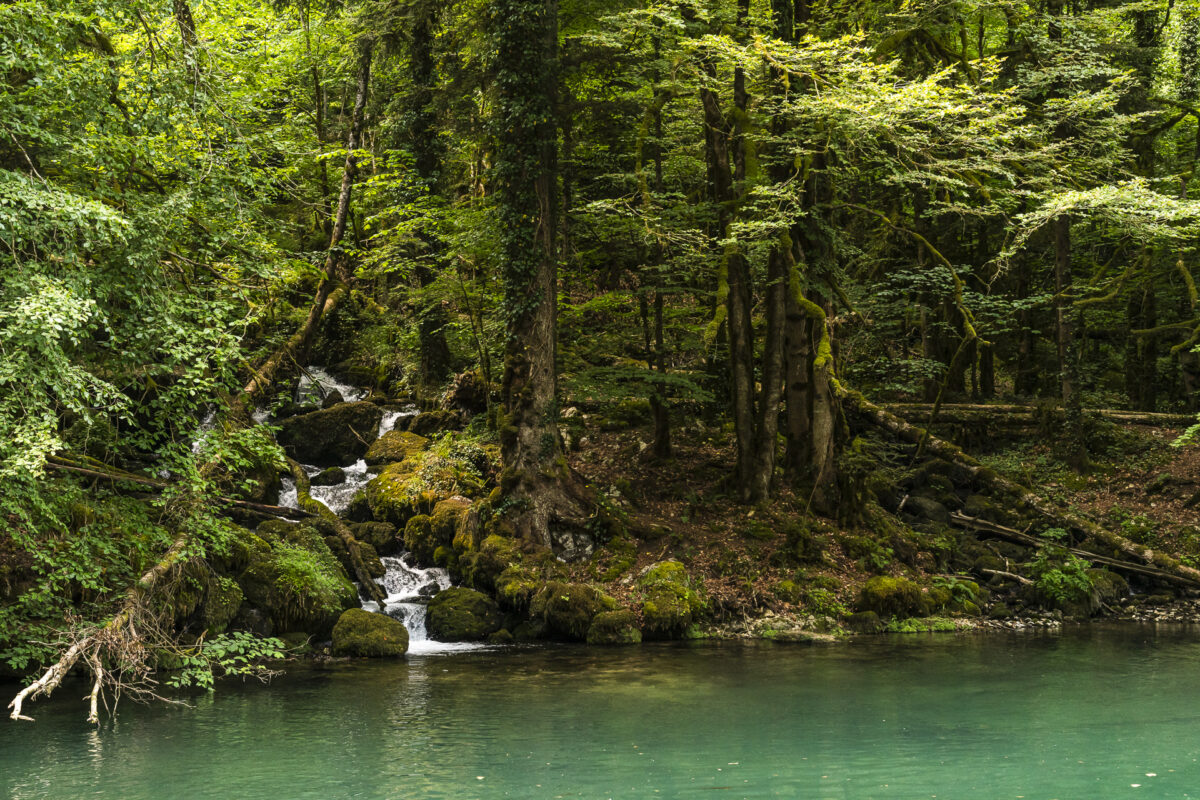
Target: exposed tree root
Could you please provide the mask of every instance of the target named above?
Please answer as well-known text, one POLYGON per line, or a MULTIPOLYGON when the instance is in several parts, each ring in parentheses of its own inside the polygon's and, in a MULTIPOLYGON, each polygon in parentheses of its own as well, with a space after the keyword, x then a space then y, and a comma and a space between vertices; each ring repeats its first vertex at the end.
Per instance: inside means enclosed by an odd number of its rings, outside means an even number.
POLYGON ((386 602, 386 594, 371 576, 363 560, 359 544, 347 525, 324 504, 312 497, 310 493, 311 485, 308 477, 299 463, 292 459, 288 459, 289 467, 297 487, 298 504, 312 515, 317 516, 330 525, 347 548, 356 577, 365 593, 383 610, 386 602))
POLYGON ((24 701, 50 695, 81 659, 92 671, 93 685, 89 696, 89 722, 98 723, 99 717, 98 706, 105 686, 117 694, 128 692, 149 697, 159 697, 153 691, 154 683, 150 676, 153 666, 152 650, 165 642, 159 620, 146 601, 163 580, 181 561, 186 549, 187 535, 181 532, 160 560, 147 571, 127 592, 118 612, 103 626, 78 633, 75 640, 62 656, 37 679, 21 690, 8 705, 11 719, 33 721, 23 713, 24 701), (104 664, 116 664, 116 669, 105 669, 104 664))
POLYGON ((1200 570, 1188 566, 1169 556, 1133 542, 1072 511, 1054 507, 1049 501, 982 465, 951 443, 931 435, 926 429, 915 426, 883 408, 865 399, 860 393, 846 389, 838 384, 837 389, 839 396, 864 417, 900 438, 922 447, 932 455, 956 464, 968 473, 977 485, 1005 498, 1017 506, 1040 516, 1057 526, 1072 530, 1091 540, 1093 546, 1109 550, 1113 555, 1155 566, 1160 570, 1194 586, 1200 586, 1200 570))

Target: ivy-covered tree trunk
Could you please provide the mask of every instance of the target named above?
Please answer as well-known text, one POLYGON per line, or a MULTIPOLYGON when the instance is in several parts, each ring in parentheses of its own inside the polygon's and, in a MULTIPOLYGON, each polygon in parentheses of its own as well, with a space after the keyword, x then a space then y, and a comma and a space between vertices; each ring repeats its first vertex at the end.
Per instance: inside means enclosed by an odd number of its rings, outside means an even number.
POLYGON ((555 522, 577 527, 586 520, 588 509, 582 481, 567 467, 558 426, 555 360, 556 355, 557 227, 556 177, 557 0, 494 0, 491 6, 491 29, 496 49, 494 81, 497 91, 494 123, 496 204, 499 221, 507 334, 502 389, 504 413, 500 428, 503 471, 500 482, 511 507, 509 520, 518 536, 549 546, 558 544, 555 522))

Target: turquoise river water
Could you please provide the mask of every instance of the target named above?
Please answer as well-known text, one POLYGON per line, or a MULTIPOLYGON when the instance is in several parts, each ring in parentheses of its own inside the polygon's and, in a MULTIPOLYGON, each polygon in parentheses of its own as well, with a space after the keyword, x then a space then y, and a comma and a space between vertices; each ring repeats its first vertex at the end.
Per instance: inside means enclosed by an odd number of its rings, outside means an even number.
POLYGON ((719 644, 645 646, 631 649, 517 648, 411 656, 407 660, 294 667, 270 686, 228 684, 184 707, 122 705, 116 718, 95 729, 84 722, 83 685, 64 686, 54 697, 28 706, 36 723, 0 722, 0 798, 30 798, 270 798, 790 798, 856 800, 871 798, 1200 798, 1200 629, 1082 628, 1052 635, 916 636, 883 638, 825 647, 719 644))

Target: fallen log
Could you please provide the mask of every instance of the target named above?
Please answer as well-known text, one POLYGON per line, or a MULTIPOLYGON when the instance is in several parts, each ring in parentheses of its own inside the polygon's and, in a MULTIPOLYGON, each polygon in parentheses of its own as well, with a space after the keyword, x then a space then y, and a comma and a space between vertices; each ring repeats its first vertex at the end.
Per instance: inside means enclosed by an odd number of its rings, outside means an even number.
MULTIPOLYGON (((1063 546, 1067 551, 1076 556, 1117 571, 1134 574, 1185 587, 1191 589, 1200 589, 1200 582, 1168 572, 1153 566, 1117 559, 1075 547, 1063 546)), ((958 511, 950 514, 950 521, 960 527, 990 534, 1007 541, 1032 547, 1036 547, 1056 543, 990 521, 968 516, 958 511)))
POLYGON ((1021 585, 1031 585, 1035 582, 1027 578, 1018 574, 1006 571, 983 568, 978 571, 981 573, 990 576, 996 576, 1012 580, 1021 585))
POLYGON ((1169 556, 1133 542, 1081 515, 1065 509, 1056 508, 1046 499, 1006 478, 967 455, 957 446, 930 434, 925 428, 915 426, 882 407, 869 401, 858 392, 846 389, 839 381, 834 386, 839 398, 863 417, 901 439, 925 448, 931 455, 956 464, 965 471, 976 484, 1006 498, 1016 506, 1038 515, 1056 526, 1071 530, 1127 559, 1151 565, 1200 587, 1200 570, 1188 566, 1169 556))
POLYGON ((386 594, 371 576, 362 557, 359 543, 347 525, 323 503, 311 497, 310 491, 311 487, 310 480, 299 463, 292 459, 288 459, 290 470, 297 487, 297 495, 299 507, 322 519, 330 525, 347 548, 356 577, 363 589, 371 599, 378 604, 380 611, 383 611, 386 604, 386 594))
MULTIPOLYGON (((1056 406, 968 404, 942 404, 939 409, 934 423, 978 423, 990 421, 1005 424, 1031 423, 1040 415, 1050 414, 1056 419, 1065 418, 1065 410, 1056 406)), ((1174 428, 1189 426, 1197 422, 1197 415, 1130 411, 1115 409, 1083 409, 1083 413, 1097 416, 1118 423, 1174 428)), ((929 417, 933 410, 933 404, 923 403, 892 403, 885 407, 898 414, 917 419, 929 417)))

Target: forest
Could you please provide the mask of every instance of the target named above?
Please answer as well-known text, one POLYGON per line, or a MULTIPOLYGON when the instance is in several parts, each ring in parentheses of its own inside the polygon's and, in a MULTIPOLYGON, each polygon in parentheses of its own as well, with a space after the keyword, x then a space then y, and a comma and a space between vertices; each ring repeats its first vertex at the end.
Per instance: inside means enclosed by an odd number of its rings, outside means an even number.
POLYGON ((1182 0, 75 0, 0 0, 0 671, 15 720, 65 680, 80 680, 93 723, 118 694, 149 699, 210 688, 223 677, 270 677, 285 660, 403 655, 416 631, 387 576, 400 567, 443 570, 447 580, 413 600, 431 640, 616 644, 716 637, 820 642, 885 632, 1044 628, 1095 618, 1195 620, 1200 577, 1200 475, 1192 441, 1200 427, 1200 297, 1194 276, 1200 228, 1200 2, 1182 0))

